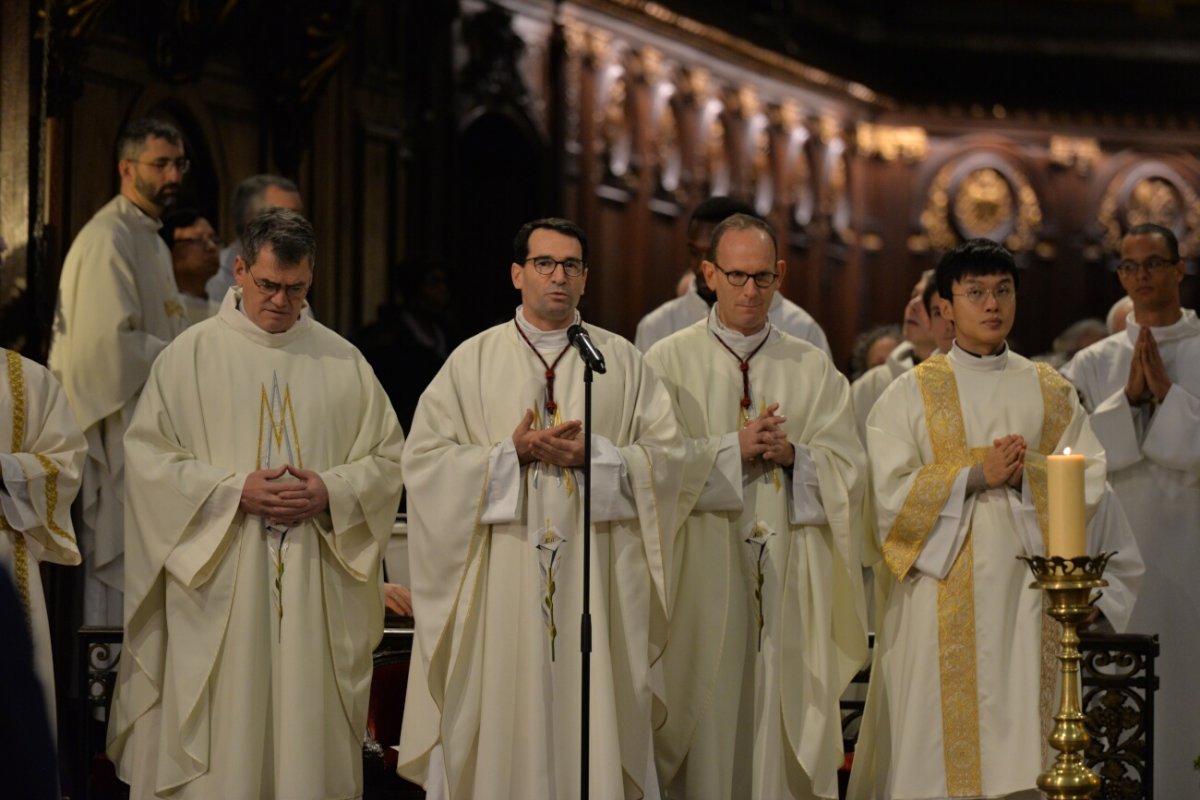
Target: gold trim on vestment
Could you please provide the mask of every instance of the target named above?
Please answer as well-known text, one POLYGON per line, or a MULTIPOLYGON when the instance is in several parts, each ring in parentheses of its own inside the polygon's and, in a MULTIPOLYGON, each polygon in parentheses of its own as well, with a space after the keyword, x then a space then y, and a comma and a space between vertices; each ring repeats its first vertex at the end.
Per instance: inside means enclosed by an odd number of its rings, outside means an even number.
MULTIPOLYGON (((10 453, 18 453, 23 449, 24 435, 26 421, 25 390, 22 359, 18 353, 11 351, 6 351, 8 374, 13 405, 12 416, 12 433, 10 453)), ((14 577, 27 622, 31 620, 27 550, 23 532, 12 530, 7 520, 0 516, 4 528, 12 533, 11 537, 14 561, 14 577)))
MULTIPOLYGON (((943 749, 947 791, 950 796, 975 796, 982 793, 982 779, 974 594, 972 533, 970 528, 959 554, 945 579, 938 582, 938 613, 940 688, 942 701, 943 749)), ((949 496, 956 478, 962 469, 982 462, 986 448, 968 449, 957 386, 951 363, 945 356, 936 356, 915 368, 926 414, 926 423, 936 465, 942 468, 941 502, 921 509, 921 544, 932 529, 949 496)))

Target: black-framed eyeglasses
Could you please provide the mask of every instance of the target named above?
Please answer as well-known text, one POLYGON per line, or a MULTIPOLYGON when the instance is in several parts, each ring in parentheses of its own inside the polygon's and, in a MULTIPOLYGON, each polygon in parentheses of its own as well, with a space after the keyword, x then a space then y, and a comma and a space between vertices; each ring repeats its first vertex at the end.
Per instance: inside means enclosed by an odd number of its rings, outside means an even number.
POLYGON ((526 259, 524 263, 531 263, 537 273, 545 275, 552 275, 558 266, 562 266, 564 273, 569 277, 578 277, 582 275, 585 269, 585 262, 578 258, 569 258, 561 260, 557 260, 549 256, 534 256, 526 259))
POLYGON ((1005 284, 994 288, 972 287, 964 292, 954 293, 954 296, 963 297, 973 305, 982 305, 989 295, 1002 304, 1015 299, 1016 291, 1012 285, 1005 284))
POLYGON ((757 287, 765 289, 771 287, 779 277, 779 273, 768 271, 762 271, 752 274, 736 270, 727 271, 714 261, 709 261, 726 279, 733 287, 743 287, 752 278, 757 287))
POLYGON ((1117 271, 1123 275, 1132 275, 1144 269, 1147 272, 1153 274, 1177 263, 1158 256, 1151 256, 1140 262, 1129 260, 1123 260, 1117 264, 1117 271))
POLYGON ((186 157, 181 157, 173 159, 163 157, 150 161, 134 161, 134 163, 151 167, 159 172, 165 172, 169 166, 174 166, 180 175, 186 174, 190 170, 191 164, 190 159, 186 157))
POLYGON ((264 296, 273 297, 283 291, 289 300, 303 299, 311 287, 311 283, 291 284, 283 284, 255 277, 251 271, 251 265, 246 265, 246 271, 257 288, 264 296))

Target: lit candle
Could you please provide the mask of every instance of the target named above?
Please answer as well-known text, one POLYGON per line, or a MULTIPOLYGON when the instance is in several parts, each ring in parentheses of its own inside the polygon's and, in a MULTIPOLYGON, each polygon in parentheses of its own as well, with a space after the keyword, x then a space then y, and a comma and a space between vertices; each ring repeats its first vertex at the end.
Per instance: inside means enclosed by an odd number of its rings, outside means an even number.
POLYGON ((1047 458, 1048 506, 1049 527, 1048 538, 1048 557, 1059 556, 1070 558, 1086 554, 1086 535, 1084 493, 1084 478, 1085 456, 1077 454, 1072 454, 1068 448, 1062 455, 1052 455, 1047 458))

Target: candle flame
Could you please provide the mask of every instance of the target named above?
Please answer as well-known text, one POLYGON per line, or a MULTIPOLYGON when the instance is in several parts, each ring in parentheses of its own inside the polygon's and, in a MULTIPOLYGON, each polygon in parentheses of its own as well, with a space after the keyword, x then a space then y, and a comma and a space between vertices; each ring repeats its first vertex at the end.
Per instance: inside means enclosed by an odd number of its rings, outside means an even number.
POLYGON ((1072 452, 1070 447, 1065 447, 1063 453, 1065 455, 1071 455, 1071 451, 1072 452))

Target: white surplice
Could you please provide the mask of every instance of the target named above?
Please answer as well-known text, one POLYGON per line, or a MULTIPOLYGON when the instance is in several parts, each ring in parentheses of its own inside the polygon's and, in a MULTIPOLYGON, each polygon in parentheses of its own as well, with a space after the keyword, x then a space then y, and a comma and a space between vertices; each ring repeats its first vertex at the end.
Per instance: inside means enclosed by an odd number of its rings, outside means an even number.
MULTIPOLYGON (((566 798, 578 795, 580 774, 580 623, 583 549, 579 470, 518 464, 511 435, 528 408, 537 410, 536 426, 584 417, 583 365, 562 331, 542 332, 530 326, 519 308, 515 319, 477 335, 456 349, 421 398, 404 453, 413 598, 417 630, 399 754, 399 773, 425 786, 431 798, 566 798), (554 367, 555 416, 547 413, 546 371, 530 344, 554 367)), ((630 342, 590 325, 588 332, 607 360, 607 372, 594 380, 590 731, 591 796, 608 800, 657 795, 651 760, 652 715, 662 690, 653 686, 651 670, 663 647, 671 535, 670 513, 675 500, 680 456, 677 428, 667 394, 630 342)))
POLYGON ((71 407, 87 439, 89 451, 80 492, 81 518, 80 542, 85 568, 84 622, 99 625, 121 625, 123 580, 123 438, 142 386, 158 353, 188 325, 174 278, 170 252, 157 232, 162 225, 120 194, 95 214, 74 239, 64 262, 48 363, 53 374, 61 381, 71 407))
POLYGON ((888 561, 875 572, 894 576, 878 625, 871 682, 848 795, 853 800, 921 800, 953 797, 1016 797, 1035 789, 1035 779, 1044 766, 1043 734, 1049 713, 1056 705, 1052 652, 1044 647, 1042 593, 1030 588, 1031 573, 1016 555, 1045 555, 1039 508, 1044 507, 1045 455, 1067 448, 1086 456, 1085 493, 1090 517, 1104 495, 1104 454, 1071 387, 1053 372, 1007 350, 997 356, 976 357, 955 346, 949 356, 937 356, 898 377, 877 401, 868 419, 867 438, 880 546, 888 561), (1027 442, 1026 467, 1020 491, 1007 487, 968 492, 972 456, 977 465, 993 440, 1015 432, 1027 442), (965 460, 937 462, 937 447, 956 446, 965 460))
POLYGON ((858 513, 866 483, 866 457, 855 433, 847 382, 820 350, 769 325, 749 338, 723 327, 714 310, 710 317, 653 346, 646 358, 670 390, 688 452, 679 506, 669 644, 663 659, 668 701, 667 724, 655 734, 660 781, 680 798, 786 798, 837 797, 837 771, 843 760, 839 697, 867 656, 859 545, 862 533, 858 513), (751 420, 773 402, 787 419, 782 426, 795 448, 795 464, 789 469, 741 460, 737 431, 747 415, 751 420), (743 357, 761 346, 748 362, 751 408, 742 415, 743 383, 738 361, 716 337, 743 357))
MULTIPOLYGON (((655 343, 708 317, 710 305, 692 288, 683 295, 669 300, 643 317, 636 329, 635 342, 639 350, 644 353, 655 343)), ((809 342, 831 356, 826 335, 814 318, 803 308, 776 292, 768 312, 769 322, 778 329, 795 337, 809 342)))
POLYGON ((1130 632, 1159 634, 1160 646, 1157 668, 1160 684, 1155 707, 1155 796, 1194 797, 1198 777, 1191 764, 1200 753, 1200 698, 1194 685, 1200 660, 1200 543, 1200 322, 1194 310, 1185 310, 1178 323, 1150 329, 1173 385, 1161 405, 1131 406, 1124 392, 1136 340, 1142 329, 1131 314, 1126 329, 1085 349, 1063 368, 1063 374, 1078 387, 1091 414, 1091 423, 1107 454, 1109 479, 1123 506, 1147 567, 1147 573, 1127 627, 1130 632))
POLYGON ((55 693, 49 624, 39 565, 44 562, 71 565, 81 563, 69 509, 78 490, 87 447, 60 385, 44 367, 0 347, 6 366, 6 377, 0 377, 0 468, 3 480, 0 486, 0 566, 12 574, 30 624, 34 650, 34 665, 46 697, 52 730, 55 723, 55 693))
POLYGON ((108 752, 138 799, 159 791, 172 798, 327 800, 359 797, 363 791, 361 750, 372 671, 372 651, 382 635, 383 608, 378 571, 399 502, 402 430, 370 366, 346 340, 303 315, 286 333, 270 334, 257 327, 238 307, 239 290, 230 290, 218 315, 184 332, 155 362, 126 437, 127 475, 126 630, 109 731, 108 752), (248 473, 286 464, 320 473, 329 495, 328 510, 287 530, 238 509, 248 473))

